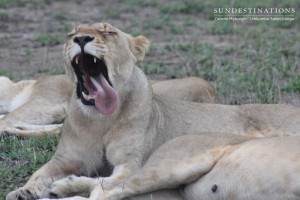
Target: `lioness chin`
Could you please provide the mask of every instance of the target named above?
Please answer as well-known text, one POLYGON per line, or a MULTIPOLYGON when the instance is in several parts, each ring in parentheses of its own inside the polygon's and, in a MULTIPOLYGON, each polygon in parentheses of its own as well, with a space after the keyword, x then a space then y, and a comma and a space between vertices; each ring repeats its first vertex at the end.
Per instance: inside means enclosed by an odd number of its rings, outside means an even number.
MULTIPOLYGON (((50 187, 53 182, 71 174, 87 176, 97 176, 98 187, 106 187, 105 185, 118 184, 131 175, 142 166, 152 152, 168 140, 186 134, 196 132, 200 134, 212 132, 241 134, 258 136, 279 135, 290 135, 297 134, 300 127, 299 108, 285 105, 255 105, 233 106, 213 104, 203 104, 180 101, 173 101, 153 94, 152 89, 144 73, 136 66, 136 62, 143 59, 150 42, 143 36, 133 37, 106 23, 97 23, 90 25, 79 25, 69 34, 64 53, 66 68, 71 79, 77 82, 77 86, 71 98, 71 102, 68 110, 69 114, 64 123, 62 135, 57 150, 51 160, 36 172, 29 180, 26 185, 7 195, 6 200, 13 200, 17 198, 26 199, 33 199, 61 195, 50 192, 50 187), (99 178, 105 170, 105 162, 114 167, 112 173, 108 178, 99 178)), ((87 191, 81 191, 84 195, 87 191)))

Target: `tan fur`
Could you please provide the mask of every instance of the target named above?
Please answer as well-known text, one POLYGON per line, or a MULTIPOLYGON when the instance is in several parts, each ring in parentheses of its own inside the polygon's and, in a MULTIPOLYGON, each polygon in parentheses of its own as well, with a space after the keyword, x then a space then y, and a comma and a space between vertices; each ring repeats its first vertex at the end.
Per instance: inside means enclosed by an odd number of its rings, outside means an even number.
MULTIPOLYGON (((0 101, 0 114, 3 115, 8 113, 16 109, 17 107, 22 105, 21 101, 18 105, 15 103, 17 105, 11 105, 15 97, 19 94, 26 88, 27 88, 28 92, 31 92, 32 85, 33 85, 35 81, 33 80, 21 81, 17 83, 14 83, 7 77, 0 76, 0 86, 1 84, 0 91, 1 96, 0 101)), ((26 101, 26 99, 24 99, 24 102, 23 105, 26 101)))
POLYGON ((197 77, 186 77, 186 78, 166 80, 157 82, 158 81, 150 81, 151 84, 153 89, 153 93, 173 100, 181 100, 193 102, 210 103, 216 103, 218 102, 216 93, 213 87, 206 81, 197 77))
MULTIPOLYGON (((37 80, 27 80, 14 83, 7 77, 0 77, 0 95, 0 112, 3 116, 3 119, 0 118, 0 135, 5 136, 14 135, 22 138, 33 137, 40 137, 48 135, 53 135, 60 134, 61 132, 62 123, 67 115, 66 109, 68 106, 72 93, 75 84, 66 76, 62 75, 57 75, 55 76, 45 76, 41 77, 37 80)), ((181 79, 176 79, 157 81, 152 85, 154 93, 170 99, 196 102, 217 103, 215 90, 204 80, 197 77, 188 77, 181 79)))
MULTIPOLYGON (((126 179, 121 184, 100 187, 97 179, 78 177, 67 178, 59 180, 52 185, 52 192, 65 195, 80 191, 78 188, 84 189, 92 194, 88 199, 93 200, 118 200, 130 197, 131 200, 140 199, 151 199, 151 194, 155 196, 157 191, 168 193, 173 196, 163 196, 165 200, 179 199, 198 200, 200 196, 202 200, 226 199, 235 200, 263 200, 267 199, 278 200, 284 199, 289 200, 299 199, 300 195, 299 191, 300 187, 300 137, 281 137, 258 139, 253 139, 246 137, 235 135, 213 134, 206 135, 189 135, 181 136, 171 140, 160 147, 152 154, 143 167, 132 176, 126 179)), ((87 199, 83 198, 73 197, 68 200, 87 199)), ((161 193, 157 198, 162 198, 161 193)))
POLYGON ((59 75, 55 76, 48 76, 42 77, 35 81, 34 80, 24 81, 14 83, 5 77, 0 77, 0 84, 5 86, 1 88, 0 107, 9 109, 2 109, 2 114, 6 114, 0 121, 0 135, 15 135, 21 137, 26 137, 51 135, 60 133, 61 126, 67 114, 66 110, 74 87, 71 81, 64 75, 59 75))
MULTIPOLYGON (((300 126, 299 108, 285 105, 255 105, 233 106, 213 104, 202 104, 183 101, 173 101, 153 94, 152 89, 145 75, 135 64, 143 54, 134 50, 146 50, 149 42, 145 37, 133 37, 106 23, 99 23, 91 25, 80 25, 71 33, 65 47, 65 56, 66 68, 70 77, 75 81, 82 76, 75 76, 71 62, 83 49, 73 41, 74 37, 88 36, 94 38, 83 47, 84 52, 105 62, 109 79, 119 98, 119 103, 113 113, 106 115, 99 113, 95 106, 83 104, 74 91, 69 108, 69 114, 64 123, 62 136, 55 154, 50 161, 31 177, 25 186, 7 195, 6 200, 14 200, 19 196, 24 199, 34 199, 36 195, 40 198, 49 197, 49 190, 52 183, 69 174, 89 176, 96 175, 97 188, 120 184, 138 170, 155 150, 167 141, 184 134, 191 133, 203 134, 213 132, 261 136, 278 135, 291 135, 298 134, 300 126), (102 177, 107 162, 114 167, 112 174, 106 178, 102 177), (51 169, 55 168, 55 174, 51 169), (70 163, 77 163, 71 166, 70 163)), ((222 149, 213 149, 200 158, 199 166, 203 166, 207 172, 222 155, 222 149)), ((182 172, 192 179, 188 170, 182 172)), ((184 176, 178 178, 178 183, 184 180, 184 176)), ((97 191, 91 193, 91 196, 98 195, 97 191)), ((57 197, 66 195, 54 193, 57 197)), ((175 172, 173 177, 177 176, 175 172)))

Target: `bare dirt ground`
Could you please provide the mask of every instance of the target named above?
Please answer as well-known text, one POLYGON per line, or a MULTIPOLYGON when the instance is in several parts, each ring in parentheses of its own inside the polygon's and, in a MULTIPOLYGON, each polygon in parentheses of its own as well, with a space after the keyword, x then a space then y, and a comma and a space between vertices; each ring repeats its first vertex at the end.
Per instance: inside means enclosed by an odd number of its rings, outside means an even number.
MULTIPOLYGON (((146 63, 160 63, 166 69, 173 65, 177 65, 186 60, 179 54, 177 49, 165 51, 166 44, 191 44, 196 40, 201 43, 212 42, 218 46, 227 45, 234 42, 238 43, 242 38, 226 36, 212 36, 205 27, 199 29, 198 24, 205 24, 206 19, 202 19, 200 14, 196 14, 188 15, 179 13, 175 15, 162 15, 159 9, 159 4, 166 6, 172 1, 160 1, 149 5, 141 3, 119 3, 123 1, 101 1, 87 0, 85 1, 43 1, 39 3, 35 2, 21 4, 15 3, 0 11, 7 14, 7 20, 2 20, 0 27, 0 69, 13 72, 16 78, 31 77, 35 77, 45 72, 54 73, 63 66, 62 53, 62 45, 65 39, 66 33, 71 30, 74 25, 81 23, 90 23, 106 21, 123 30, 134 34, 141 33, 148 37, 151 41, 152 45, 152 50, 146 59, 146 63), (172 29, 170 30, 169 21, 172 21, 172 29), (183 23, 189 24, 191 25, 183 25, 183 23)), ((176 72, 168 75, 171 76, 176 76, 176 72)))
POLYGON ((159 9, 147 6, 143 7, 137 5, 130 8, 131 3, 122 5, 121 1, 99 1, 87 0, 85 1, 43 1, 39 3, 36 2, 20 4, 15 3, 0 11, 7 14, 7 20, 2 20, 0 27, 0 69, 12 71, 17 78, 30 77, 35 77, 44 72, 54 72, 63 66, 62 53, 62 45, 65 39, 66 33, 71 30, 74 25, 81 23, 90 23, 106 21, 123 30, 131 32, 142 33, 150 39, 154 48, 159 49, 151 54, 148 60, 165 60, 165 67, 180 62, 180 59, 176 53, 163 53, 159 52, 160 46, 173 41, 184 43, 191 43, 192 38, 191 35, 205 35, 204 31, 191 27, 186 27, 183 34, 176 35, 167 33, 165 28, 155 29, 152 30, 151 20, 156 20, 159 15, 159 9), (129 10, 122 11, 127 4, 129 10), (118 5, 122 7, 118 9, 118 5), (150 27, 146 27, 148 23, 150 27), (133 8, 137 6, 138 9, 133 8))

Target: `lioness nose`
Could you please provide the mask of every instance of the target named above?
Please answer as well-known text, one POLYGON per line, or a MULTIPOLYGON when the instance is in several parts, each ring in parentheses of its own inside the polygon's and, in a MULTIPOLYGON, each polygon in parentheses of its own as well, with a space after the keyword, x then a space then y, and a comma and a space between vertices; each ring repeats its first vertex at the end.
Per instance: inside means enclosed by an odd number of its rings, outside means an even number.
POLYGON ((94 37, 86 36, 82 36, 80 37, 75 37, 73 40, 74 42, 78 44, 81 48, 82 52, 84 51, 84 47, 86 44, 94 39, 94 37))

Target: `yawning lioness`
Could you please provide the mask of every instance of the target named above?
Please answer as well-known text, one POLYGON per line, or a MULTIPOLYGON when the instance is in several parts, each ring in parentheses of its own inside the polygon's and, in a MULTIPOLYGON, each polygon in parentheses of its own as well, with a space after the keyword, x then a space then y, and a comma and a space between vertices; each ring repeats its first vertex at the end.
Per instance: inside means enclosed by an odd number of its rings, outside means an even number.
POLYGON ((300 126, 300 108, 284 105, 254 105, 234 106, 211 104, 203 104, 180 101, 173 101, 153 94, 152 89, 144 73, 136 66, 136 62, 143 59, 150 42, 143 36, 133 37, 106 23, 97 23, 90 25, 79 25, 69 34, 64 53, 66 68, 71 79, 77 82, 77 86, 73 94, 69 108, 69 114, 64 124, 62 136, 57 151, 50 161, 37 171, 24 186, 7 195, 6 200, 25 199, 32 199, 61 195, 56 193, 49 194, 51 184, 55 181, 71 174, 87 176, 102 176, 106 162, 114 168, 112 174, 106 178, 97 178, 100 188, 104 183, 117 184, 140 168, 152 152, 168 140, 181 135, 195 132, 200 134, 212 132, 241 134, 258 136, 279 135, 277 136, 299 134, 300 126))

